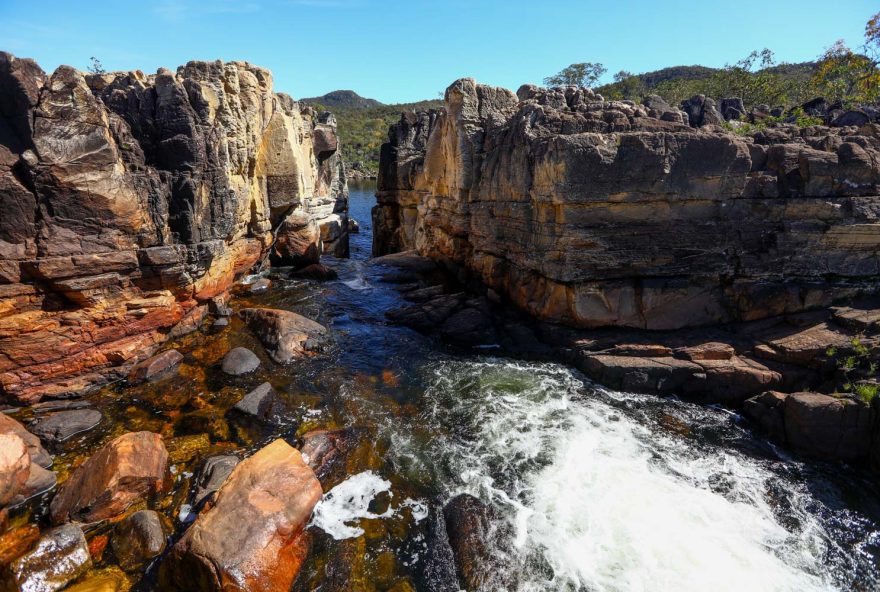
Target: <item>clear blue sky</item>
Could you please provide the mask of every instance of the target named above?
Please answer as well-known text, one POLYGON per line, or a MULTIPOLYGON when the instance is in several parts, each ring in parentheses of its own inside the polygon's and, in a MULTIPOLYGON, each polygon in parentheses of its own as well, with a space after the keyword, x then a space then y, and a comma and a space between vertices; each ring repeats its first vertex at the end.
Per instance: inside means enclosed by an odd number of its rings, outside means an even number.
POLYGON ((173 68, 191 59, 246 60, 273 70, 276 89, 301 98, 343 88, 389 103, 433 98, 454 80, 464 76, 514 89, 524 82, 537 82, 573 62, 596 61, 604 63, 611 73, 624 69, 638 73, 666 66, 699 64, 717 66, 736 61, 754 49, 769 47, 781 62, 812 60, 825 48, 841 37, 854 46, 861 45, 864 26, 871 14, 880 10, 880 2, 864 0, 739 0, 731 2, 588 0, 449 0, 441 2, 386 0, 148 0, 80 1, 0 0, 0 49, 37 60, 49 72, 62 63, 85 69, 90 56, 99 56, 107 70, 173 68))

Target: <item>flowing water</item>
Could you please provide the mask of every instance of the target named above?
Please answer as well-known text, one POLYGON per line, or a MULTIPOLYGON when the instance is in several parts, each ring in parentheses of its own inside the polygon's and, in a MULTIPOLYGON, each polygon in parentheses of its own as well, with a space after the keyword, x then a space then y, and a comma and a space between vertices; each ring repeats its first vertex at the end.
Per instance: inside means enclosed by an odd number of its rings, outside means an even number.
POLYGON ((437 507, 458 493, 470 493, 490 506, 498 519, 493 552, 499 568, 484 590, 557 591, 790 591, 878 589, 880 545, 880 499, 875 482, 854 469, 795 460, 751 432, 736 413, 681 401, 607 391, 562 364, 522 361, 448 349, 432 339, 386 323, 384 312, 403 303, 391 285, 380 280, 390 270, 370 265, 372 186, 351 187, 351 215, 361 223, 362 233, 352 235, 351 260, 326 261, 340 272, 340 280, 324 283, 278 280, 269 292, 240 299, 234 306, 263 305, 294 310, 330 326, 336 344, 331 352, 284 368, 272 364, 238 320, 223 332, 191 335, 176 344, 187 358, 180 376, 155 386, 115 390, 94 399, 113 420, 55 464, 59 470, 116 432, 152 428, 183 451, 176 453, 177 492, 158 505, 170 516, 180 516, 192 471, 201 457, 214 452, 253 449, 280 435, 293 441, 313 428, 350 428, 357 443, 312 519, 313 551, 296 586, 297 590, 429 590, 420 574, 430 552, 430 524, 437 507), (285 394, 292 413, 281 427, 265 428, 227 419, 226 410, 245 392, 266 379, 285 394), (224 378, 215 366, 229 346, 248 345, 265 360, 257 375, 234 379, 224 378))

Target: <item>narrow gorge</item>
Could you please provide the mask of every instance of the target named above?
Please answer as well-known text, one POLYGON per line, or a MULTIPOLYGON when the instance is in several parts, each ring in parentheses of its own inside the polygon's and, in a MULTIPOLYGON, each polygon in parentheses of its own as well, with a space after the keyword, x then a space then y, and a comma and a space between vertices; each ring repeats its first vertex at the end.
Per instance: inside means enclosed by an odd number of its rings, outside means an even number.
POLYGON ((821 125, 774 124, 754 130, 734 125, 737 103, 698 96, 675 106, 654 95, 641 102, 609 100, 589 88, 523 86, 516 92, 461 78, 446 89, 442 108, 402 113, 382 147, 378 182, 347 181, 335 115, 275 91, 272 72, 246 62, 192 61, 175 70, 85 73, 64 65, 48 75, 31 59, 0 55, 0 590, 73 591, 513 592, 670 590, 865 591, 880 587, 880 399, 860 395, 873 388, 880 322, 880 125, 828 112, 821 125))

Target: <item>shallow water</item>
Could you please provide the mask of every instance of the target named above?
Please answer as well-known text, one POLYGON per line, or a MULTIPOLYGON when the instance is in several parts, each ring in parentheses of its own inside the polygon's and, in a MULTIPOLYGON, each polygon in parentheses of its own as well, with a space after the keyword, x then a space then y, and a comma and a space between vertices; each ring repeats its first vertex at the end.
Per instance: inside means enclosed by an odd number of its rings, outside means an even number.
MULTIPOLYGON (((162 433, 175 453, 175 491, 153 504, 173 520, 183 515, 191 474, 202 458, 214 452, 249 451, 280 435, 292 441, 314 428, 353 428, 358 443, 312 518, 313 550, 296 585, 296 590, 426 590, 420 574, 426 555, 429 511, 458 493, 469 492, 491 506, 500 518, 495 553, 503 566, 485 590, 557 591, 722 590, 726 591, 877 590, 880 546, 880 499, 876 483, 854 470, 792 459, 752 433, 735 413, 676 400, 606 391, 565 366, 450 351, 434 340, 386 323, 384 312, 403 303, 391 284, 380 281, 387 269, 365 264, 370 255, 372 186, 351 186, 351 215, 361 223, 361 233, 351 235, 351 260, 325 260, 341 274, 338 282, 276 281, 270 292, 238 298, 232 306, 264 305, 296 311, 331 327, 335 344, 330 352, 284 367, 273 364, 238 320, 221 333, 196 333, 175 344, 186 357, 180 376, 140 388, 112 387, 93 398, 107 416, 101 428, 68 445, 55 463, 61 474, 104 441, 127 430, 148 429, 162 433), (246 391, 267 380, 284 393, 291 411, 282 425, 268 429, 229 417, 226 412, 246 391), (255 350, 264 362, 256 374, 230 380, 216 366, 229 348, 240 344, 255 350)), ((139 586, 149 590, 153 577, 148 573, 139 586)))

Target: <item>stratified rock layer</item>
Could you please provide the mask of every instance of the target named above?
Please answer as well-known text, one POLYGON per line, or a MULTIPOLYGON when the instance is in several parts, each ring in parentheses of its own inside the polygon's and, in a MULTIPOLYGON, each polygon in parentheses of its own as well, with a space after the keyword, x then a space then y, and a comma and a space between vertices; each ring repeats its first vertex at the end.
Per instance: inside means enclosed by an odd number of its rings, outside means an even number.
POLYGON ((866 291, 877 291, 880 271, 880 126, 799 128, 786 124, 747 136, 733 135, 710 120, 689 123, 689 114, 676 108, 603 100, 588 89, 522 87, 517 94, 462 79, 447 89, 445 110, 404 114, 382 149, 377 204, 374 210, 374 255, 408 249, 470 270, 481 282, 540 319, 581 327, 617 326, 660 329, 756 319, 813 308, 866 291))
POLYGON ((0 395, 22 403, 74 393, 125 375, 127 366, 150 355, 170 335, 197 327, 211 298, 227 291, 237 274, 246 272, 268 252, 273 232, 289 215, 304 216, 321 229, 320 249, 345 256, 347 245, 347 192, 342 163, 336 151, 335 119, 273 92, 271 72, 244 62, 191 62, 173 72, 163 69, 151 76, 138 72, 86 75, 64 65, 48 76, 34 61, 0 53, 0 395))

